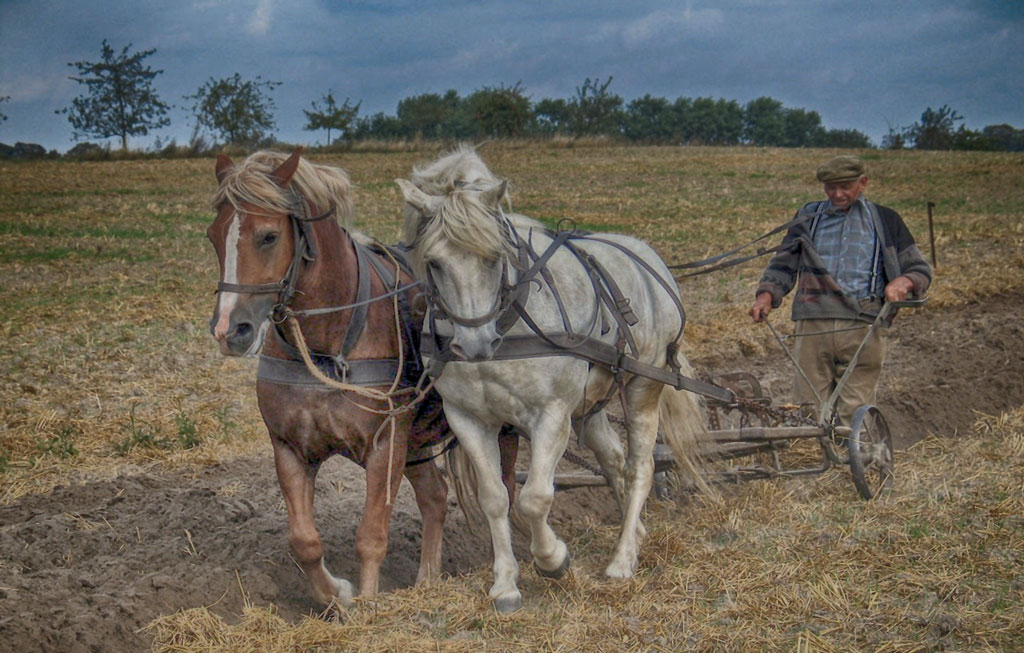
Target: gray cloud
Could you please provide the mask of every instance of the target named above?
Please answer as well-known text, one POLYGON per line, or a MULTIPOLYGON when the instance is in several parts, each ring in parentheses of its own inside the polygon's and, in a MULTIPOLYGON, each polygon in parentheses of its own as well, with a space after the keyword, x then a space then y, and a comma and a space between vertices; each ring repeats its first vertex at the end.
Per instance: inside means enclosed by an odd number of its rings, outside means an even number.
POLYGON ((937 0, 929 3, 868 1, 859 3, 794 0, 670 1, 564 0, 415 2, 226 0, 210 1, 106 0, 99 12, 94 2, 8 0, 0 3, 0 95, 13 98, 0 107, 10 120, 0 124, 0 142, 33 141, 62 151, 72 146, 70 126, 52 111, 68 105, 82 90, 68 78, 70 60, 96 60, 104 37, 117 49, 131 42, 136 50, 157 48, 149 64, 166 72, 154 82, 163 100, 175 104, 172 127, 159 134, 187 141, 190 130, 187 101, 181 99, 208 79, 235 74, 284 82, 275 94, 279 138, 300 142, 314 142, 320 135, 302 130, 304 108, 331 88, 337 96, 362 102, 362 113, 393 112, 399 100, 411 94, 455 89, 465 95, 480 87, 521 82, 534 99, 571 96, 584 79, 615 77, 610 89, 628 100, 648 93, 667 98, 708 96, 745 102, 767 94, 789 106, 817 110, 828 127, 860 129, 878 141, 887 129, 916 122, 925 108, 947 104, 965 116, 971 129, 1005 121, 1024 128, 1024 91, 1019 79, 1024 66, 1024 13, 1019 2, 937 0))

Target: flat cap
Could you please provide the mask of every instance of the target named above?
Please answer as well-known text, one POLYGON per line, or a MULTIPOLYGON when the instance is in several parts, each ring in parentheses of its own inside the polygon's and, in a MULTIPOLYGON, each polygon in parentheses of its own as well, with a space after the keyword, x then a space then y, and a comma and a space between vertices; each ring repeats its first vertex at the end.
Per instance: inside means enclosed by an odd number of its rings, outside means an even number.
POLYGON ((818 180, 823 183, 849 181, 858 179, 865 174, 865 167, 862 161, 858 157, 850 155, 840 155, 829 160, 819 167, 816 174, 818 180))

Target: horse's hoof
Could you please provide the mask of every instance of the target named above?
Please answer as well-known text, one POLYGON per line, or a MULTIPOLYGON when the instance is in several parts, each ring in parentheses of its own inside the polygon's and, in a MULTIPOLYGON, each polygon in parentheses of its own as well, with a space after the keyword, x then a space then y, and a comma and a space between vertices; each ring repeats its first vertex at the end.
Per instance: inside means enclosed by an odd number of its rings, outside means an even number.
POLYGON ((562 563, 558 568, 549 571, 543 569, 538 565, 536 560, 534 560, 534 568, 541 577, 557 580, 563 578, 568 571, 571 565, 571 554, 567 551, 564 559, 562 563))
POLYGON ((522 608, 522 598, 520 594, 509 597, 501 597, 493 599, 493 604, 496 611, 503 614, 507 614, 517 611, 522 608))
POLYGON ((619 564, 614 562, 609 564, 605 571, 605 576, 610 579, 627 579, 633 577, 636 568, 632 565, 619 564))

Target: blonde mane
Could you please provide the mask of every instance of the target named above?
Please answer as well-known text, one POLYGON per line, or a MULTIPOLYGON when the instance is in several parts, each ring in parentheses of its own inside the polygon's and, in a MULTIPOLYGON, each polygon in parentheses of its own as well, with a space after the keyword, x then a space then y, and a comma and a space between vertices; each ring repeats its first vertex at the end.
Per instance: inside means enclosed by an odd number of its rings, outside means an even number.
MULTIPOLYGON (((270 176, 289 156, 284 154, 270 151, 258 151, 229 169, 221 182, 213 200, 214 209, 226 202, 237 208, 244 202, 272 212, 289 212, 294 209, 290 195, 270 176)), ((309 200, 318 210, 325 211, 332 205, 336 207, 337 217, 344 228, 351 229, 353 212, 352 185, 348 174, 341 168, 310 163, 301 158, 289 185, 293 190, 309 200)))

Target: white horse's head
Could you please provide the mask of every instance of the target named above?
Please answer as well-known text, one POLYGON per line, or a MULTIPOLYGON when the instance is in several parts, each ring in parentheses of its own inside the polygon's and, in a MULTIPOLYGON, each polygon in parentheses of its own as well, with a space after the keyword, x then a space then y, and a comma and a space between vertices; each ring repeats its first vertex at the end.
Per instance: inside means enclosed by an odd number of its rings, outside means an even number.
POLYGON ((458 358, 469 361, 490 360, 502 340, 496 324, 507 292, 509 260, 517 249, 510 225, 501 210, 501 202, 507 192, 507 181, 464 183, 456 181, 453 189, 443 195, 428 194, 409 181, 398 179, 407 207, 407 221, 415 224, 411 241, 411 262, 418 278, 426 280, 432 296, 433 309, 453 325, 452 352, 458 358))

